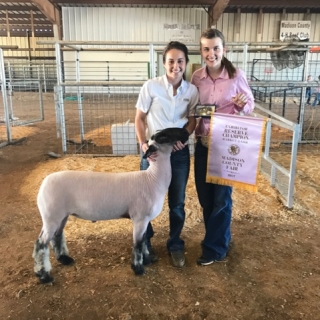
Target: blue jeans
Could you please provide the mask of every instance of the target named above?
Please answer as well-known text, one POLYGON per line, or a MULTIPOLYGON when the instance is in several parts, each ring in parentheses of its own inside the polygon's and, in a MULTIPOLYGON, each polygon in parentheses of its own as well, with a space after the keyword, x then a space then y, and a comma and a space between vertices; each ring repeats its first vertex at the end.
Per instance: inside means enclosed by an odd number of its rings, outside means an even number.
POLYGON ((202 248, 202 254, 208 259, 214 259, 218 260, 222 259, 226 256, 231 238, 232 201, 232 187, 214 184, 210 183, 206 183, 207 159, 208 153, 208 148, 205 147, 198 141, 195 147, 195 158, 194 163, 196 188, 200 204, 203 210, 203 216, 205 228, 205 235, 201 244, 202 248))
POLYGON ((307 100, 306 103, 309 104, 310 104, 311 94, 311 87, 306 87, 306 96, 307 100))
POLYGON ((315 106, 320 103, 320 92, 317 92, 315 98, 314 102, 313 102, 312 106, 315 106))
MULTIPOLYGON (((190 170, 190 155, 189 148, 187 145, 184 149, 171 153, 171 159, 172 177, 168 192, 169 217, 170 227, 169 238, 167 241, 167 248, 169 252, 184 250, 184 242, 180 236, 185 220, 185 212, 184 208, 185 204, 185 192, 190 170)), ((150 239, 153 237, 154 233, 151 222, 147 226, 146 237, 148 246, 151 245, 150 239)), ((140 166, 140 170, 146 170, 149 166, 149 162, 145 159, 141 158, 140 166)))

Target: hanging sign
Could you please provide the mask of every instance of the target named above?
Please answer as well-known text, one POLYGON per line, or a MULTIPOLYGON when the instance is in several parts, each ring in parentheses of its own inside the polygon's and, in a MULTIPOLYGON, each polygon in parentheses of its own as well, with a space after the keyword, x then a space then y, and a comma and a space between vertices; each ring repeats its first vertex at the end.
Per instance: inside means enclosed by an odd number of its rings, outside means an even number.
POLYGON ((311 21, 281 21, 280 26, 280 40, 283 41, 291 41, 308 40, 310 37, 311 25, 311 21))
POLYGON ((167 41, 179 41, 184 43, 187 42, 195 42, 196 40, 196 30, 200 31, 200 26, 199 24, 175 23, 171 24, 165 23, 164 26, 165 33, 165 37, 167 41))
POLYGON ((253 117, 224 114, 215 113, 211 118, 209 141, 208 160, 206 182, 232 186, 255 192, 257 191, 257 179, 260 168, 260 163, 265 130, 266 118, 257 118, 253 117))
POLYGON ((319 53, 320 51, 320 46, 315 46, 310 48, 310 52, 315 53, 319 53))

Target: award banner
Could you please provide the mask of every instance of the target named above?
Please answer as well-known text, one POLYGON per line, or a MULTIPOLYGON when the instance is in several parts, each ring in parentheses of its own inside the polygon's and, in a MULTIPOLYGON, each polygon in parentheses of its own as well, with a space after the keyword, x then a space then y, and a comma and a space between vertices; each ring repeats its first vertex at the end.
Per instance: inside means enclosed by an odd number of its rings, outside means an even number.
POLYGON ((206 182, 237 187, 250 191, 257 192, 257 179, 260 167, 260 163, 267 119, 244 116, 214 113, 211 117, 209 141, 208 146, 208 154, 206 182))

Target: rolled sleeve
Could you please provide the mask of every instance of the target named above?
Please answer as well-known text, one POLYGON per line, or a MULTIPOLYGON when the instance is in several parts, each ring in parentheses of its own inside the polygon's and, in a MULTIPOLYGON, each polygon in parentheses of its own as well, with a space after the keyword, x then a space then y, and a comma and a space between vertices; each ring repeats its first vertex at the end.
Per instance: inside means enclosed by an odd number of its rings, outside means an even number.
POLYGON ((136 105, 136 108, 139 109, 145 113, 147 113, 152 103, 152 98, 150 94, 149 85, 150 87, 151 83, 152 82, 148 81, 142 86, 136 105))

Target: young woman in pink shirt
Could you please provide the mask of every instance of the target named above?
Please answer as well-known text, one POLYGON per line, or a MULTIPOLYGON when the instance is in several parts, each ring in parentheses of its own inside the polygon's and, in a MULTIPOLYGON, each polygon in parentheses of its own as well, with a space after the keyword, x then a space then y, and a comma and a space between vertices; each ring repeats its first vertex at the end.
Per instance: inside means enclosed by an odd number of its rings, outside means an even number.
MULTIPOLYGON (((202 58, 206 66, 194 72, 191 81, 198 89, 200 105, 215 105, 215 112, 229 114, 247 114, 251 113, 254 107, 254 98, 243 71, 237 68, 225 57, 226 49, 224 36, 219 30, 213 29, 207 29, 202 34, 200 40, 200 50, 202 58)), ((205 227, 205 233, 204 238, 201 244, 202 250, 202 254, 196 262, 200 265, 208 265, 216 261, 223 260, 226 256, 231 238, 232 200, 232 187, 214 184, 210 183, 206 183, 206 176, 208 148, 206 143, 210 128, 210 119, 206 118, 201 118, 196 128, 195 133, 197 140, 194 156, 195 176, 196 188, 199 200, 203 210, 203 215, 205 227)))

